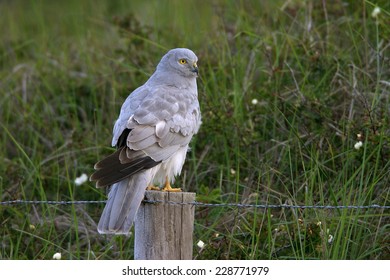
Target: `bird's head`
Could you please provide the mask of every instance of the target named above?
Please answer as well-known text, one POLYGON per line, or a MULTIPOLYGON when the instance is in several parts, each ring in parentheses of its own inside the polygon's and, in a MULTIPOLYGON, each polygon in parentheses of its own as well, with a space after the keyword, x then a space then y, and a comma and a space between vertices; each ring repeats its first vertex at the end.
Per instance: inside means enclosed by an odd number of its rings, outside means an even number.
POLYGON ((157 68, 163 68, 164 70, 173 71, 184 77, 197 77, 199 73, 197 63, 198 59, 194 52, 188 49, 184 48, 177 48, 169 51, 161 60, 157 68))

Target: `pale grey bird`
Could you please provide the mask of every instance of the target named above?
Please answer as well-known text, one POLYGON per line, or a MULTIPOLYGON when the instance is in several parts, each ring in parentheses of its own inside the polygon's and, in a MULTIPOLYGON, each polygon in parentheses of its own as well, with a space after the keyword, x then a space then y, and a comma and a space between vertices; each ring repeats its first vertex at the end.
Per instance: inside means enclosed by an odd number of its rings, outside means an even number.
POLYGON ((108 196, 108 200, 98 224, 98 232, 104 234, 128 234, 134 221, 139 207, 144 197, 145 190, 153 185, 164 186, 163 191, 180 191, 180 189, 171 188, 170 184, 180 172, 184 163, 191 138, 197 133, 201 123, 201 117, 198 99, 196 79, 198 75, 197 57, 190 49, 178 48, 171 50, 163 56, 155 71, 145 84, 133 91, 128 97, 123 104, 118 118, 114 126, 113 133, 112 145, 117 147, 117 151, 95 164, 95 170, 90 179, 96 182, 97 187, 111 186, 108 196))

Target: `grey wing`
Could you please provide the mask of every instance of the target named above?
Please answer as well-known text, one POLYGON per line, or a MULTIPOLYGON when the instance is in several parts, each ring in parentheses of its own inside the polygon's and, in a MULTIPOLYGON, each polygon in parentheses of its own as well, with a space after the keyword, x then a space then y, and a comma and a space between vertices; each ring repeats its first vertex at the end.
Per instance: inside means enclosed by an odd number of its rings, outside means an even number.
POLYGON ((96 171, 91 175, 90 180, 96 182, 97 187, 102 187, 111 185, 120 181, 142 170, 154 167, 159 163, 147 156, 141 151, 130 151, 126 145, 128 135, 130 131, 127 127, 127 122, 131 115, 135 112, 142 102, 151 92, 150 88, 145 84, 130 94, 123 104, 121 108, 120 114, 114 126, 113 133, 112 145, 117 147, 117 151, 100 161, 96 163, 94 167, 96 171))
POLYGON ((119 147, 118 142, 119 139, 122 135, 126 128, 129 119, 131 115, 133 115, 141 103, 149 94, 153 92, 145 83, 144 85, 138 88, 131 93, 127 98, 123 104, 118 118, 115 123, 113 130, 112 146, 116 146, 119 147))
MULTIPOLYGON (((199 105, 196 94, 177 89, 157 88, 139 101, 139 105, 128 118, 125 128, 122 123, 124 118, 120 116, 114 128, 114 138, 119 145, 119 149, 113 154, 99 162, 95 166, 96 172, 91 176, 91 180, 97 181, 97 187, 106 186, 118 182, 143 170, 151 168, 168 159, 181 147, 187 146, 192 137, 197 131, 200 125, 200 116, 199 105)), ((122 108, 126 105, 126 101, 122 108)))
POLYGON ((188 145, 193 135, 198 131, 200 124, 200 111, 196 93, 189 92, 175 88, 163 87, 147 98, 142 103, 139 109, 136 110, 127 123, 127 127, 130 131, 127 140, 127 145, 131 150, 138 151, 142 150, 149 157, 158 162, 164 161, 171 157, 179 148, 188 145))

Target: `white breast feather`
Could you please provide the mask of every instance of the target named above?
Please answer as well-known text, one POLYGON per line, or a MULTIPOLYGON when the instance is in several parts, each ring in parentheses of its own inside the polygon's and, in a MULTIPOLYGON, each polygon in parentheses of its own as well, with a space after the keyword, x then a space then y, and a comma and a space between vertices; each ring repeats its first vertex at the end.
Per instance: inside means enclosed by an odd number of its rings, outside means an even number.
POLYGON ((169 182, 173 183, 176 176, 180 175, 182 168, 184 164, 188 148, 188 144, 186 146, 179 148, 177 152, 173 154, 170 158, 158 165, 152 168, 152 174, 154 174, 154 177, 153 181, 156 185, 163 186, 166 180, 167 175, 169 182))

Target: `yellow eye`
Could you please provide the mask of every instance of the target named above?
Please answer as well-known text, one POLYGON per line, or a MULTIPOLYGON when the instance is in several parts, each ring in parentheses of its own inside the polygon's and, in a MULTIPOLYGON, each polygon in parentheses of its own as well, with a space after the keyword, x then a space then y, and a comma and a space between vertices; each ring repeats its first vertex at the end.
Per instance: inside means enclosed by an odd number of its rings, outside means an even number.
POLYGON ((179 62, 181 64, 185 64, 188 62, 184 59, 180 59, 179 62))

